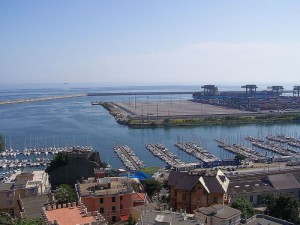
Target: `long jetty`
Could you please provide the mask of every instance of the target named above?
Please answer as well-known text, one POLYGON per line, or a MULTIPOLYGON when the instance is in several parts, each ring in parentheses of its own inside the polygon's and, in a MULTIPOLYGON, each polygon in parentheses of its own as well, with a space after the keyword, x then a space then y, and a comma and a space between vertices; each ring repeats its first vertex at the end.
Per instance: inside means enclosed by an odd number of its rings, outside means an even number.
POLYGON ((136 92, 132 91, 134 92, 107 92, 91 93, 87 93, 87 96, 118 96, 139 95, 146 95, 144 96, 151 95, 175 95, 188 94, 192 94, 195 92, 191 91, 178 91, 160 92, 162 91, 154 92, 150 91, 144 92, 136 92))
POLYGON ((241 145, 231 144, 229 144, 224 141, 215 139, 215 140, 218 144, 218 147, 222 148, 227 151, 231 152, 235 154, 239 154, 245 156, 245 157, 254 161, 259 162, 263 161, 267 158, 265 156, 251 149, 241 145))
POLYGON ((114 150, 123 163, 128 169, 132 171, 139 170, 145 167, 145 166, 144 162, 140 160, 134 152, 127 146, 120 146, 118 145, 114 147, 114 150))
POLYGON ((249 136, 245 138, 245 139, 251 142, 253 146, 255 146, 259 148, 271 151, 284 156, 290 156, 298 158, 300 157, 300 152, 298 152, 290 148, 287 148, 277 143, 270 141, 265 141, 261 139, 250 136, 249 136))
POLYGON ((83 94, 85 93, 81 94, 76 94, 70 95, 56 96, 46 97, 36 98, 22 99, 10 100, 0 101, 0 105, 10 104, 25 103, 40 101, 54 100, 61 99, 71 98, 87 96, 87 94, 83 94))
POLYGON ((195 157, 200 160, 207 163, 210 162, 219 161, 220 159, 207 151, 207 150, 200 146, 194 143, 190 142, 178 142, 174 144, 176 147, 195 157))

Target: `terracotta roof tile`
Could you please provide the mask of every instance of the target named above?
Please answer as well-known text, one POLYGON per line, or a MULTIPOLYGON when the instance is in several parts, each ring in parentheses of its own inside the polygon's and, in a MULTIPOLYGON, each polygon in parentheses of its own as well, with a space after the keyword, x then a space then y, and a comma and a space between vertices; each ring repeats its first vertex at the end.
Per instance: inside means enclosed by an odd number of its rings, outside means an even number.
POLYGON ((90 223, 94 221, 94 217, 92 216, 87 217, 83 217, 83 214, 81 214, 80 207, 76 206, 77 207, 64 208, 46 211, 45 212, 46 215, 49 221, 54 222, 54 220, 57 220, 58 224, 61 225, 70 225, 83 224, 90 223))

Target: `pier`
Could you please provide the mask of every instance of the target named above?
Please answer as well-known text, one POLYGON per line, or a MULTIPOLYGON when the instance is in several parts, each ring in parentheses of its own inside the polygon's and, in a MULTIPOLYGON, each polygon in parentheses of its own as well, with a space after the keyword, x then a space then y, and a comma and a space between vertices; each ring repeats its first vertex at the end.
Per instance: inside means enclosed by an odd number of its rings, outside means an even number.
POLYGON ((218 144, 218 147, 222 148, 227 151, 231 152, 235 154, 239 154, 244 156, 247 158, 256 162, 262 162, 266 160, 266 156, 263 155, 253 150, 241 145, 231 144, 229 144, 224 141, 215 139, 215 140, 218 144))
POLYGON ((212 162, 221 161, 219 158, 210 153, 205 149, 202 147, 191 142, 179 142, 175 143, 175 145, 176 147, 195 157, 200 160, 206 163, 212 162))
POLYGON ((272 135, 265 137, 269 140, 282 143, 286 143, 291 146, 294 147, 300 148, 300 140, 295 138, 283 135, 271 136, 272 135))
POLYGON ((114 150, 115 152, 121 160, 127 169, 134 171, 139 170, 145 167, 145 166, 144 162, 140 160, 134 152, 127 146, 120 146, 118 145, 114 147, 114 150))
POLYGON ((253 146, 255 146, 259 148, 274 152, 283 156, 289 156, 297 158, 300 158, 300 152, 298 152, 290 148, 287 148, 277 143, 270 141, 265 141, 261 139, 256 138, 251 136, 249 136, 245 138, 245 139, 251 142, 253 146))
POLYGON ((164 145, 160 144, 147 144, 145 147, 156 157, 160 158, 162 160, 168 165, 172 167, 179 168, 190 167, 194 167, 198 164, 194 163, 186 163, 182 161, 175 155, 168 150, 164 145))

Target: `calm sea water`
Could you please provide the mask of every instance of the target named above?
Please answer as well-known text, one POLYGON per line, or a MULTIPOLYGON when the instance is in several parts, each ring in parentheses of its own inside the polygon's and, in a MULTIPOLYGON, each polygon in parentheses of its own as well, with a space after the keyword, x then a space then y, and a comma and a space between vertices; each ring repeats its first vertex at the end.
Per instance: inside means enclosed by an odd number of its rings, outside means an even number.
MULTIPOLYGON (((5 135, 7 148, 21 149, 35 147, 47 147, 54 146, 58 147, 78 145, 92 145, 95 150, 100 152, 102 160, 107 162, 114 167, 124 167, 113 151, 113 147, 118 144, 130 146, 147 166, 165 166, 163 162, 156 158, 145 148, 145 144, 154 143, 162 143, 170 150, 179 156, 183 161, 190 162, 197 162, 195 158, 182 152, 175 147, 174 143, 179 140, 190 141, 200 144, 208 149, 212 153, 221 158, 231 158, 233 155, 218 148, 214 139, 222 138, 234 143, 241 143, 250 147, 250 143, 244 140, 245 136, 250 135, 258 137, 263 137, 269 134, 284 134, 299 138, 300 124, 264 125, 220 126, 212 126, 194 127, 131 129, 123 125, 119 125, 109 113, 100 106, 92 106, 91 101, 130 101, 129 97, 84 97, 17 104, 7 105, 0 105, 0 133, 5 135)), ((80 87, 71 87, 63 85, 59 87, 31 87, 27 88, 15 87, 2 88, 0 92, 0 100, 20 99, 47 96, 53 96, 80 93, 94 92, 127 91, 163 91, 167 90, 172 91, 194 91, 200 88, 196 86, 181 86, 137 87, 92 87, 88 88, 80 87)), ((169 99, 188 99, 192 97, 187 95, 180 96, 149 96, 150 101, 169 99)), ((147 96, 139 96, 137 101, 145 100, 147 96)), ((224 87, 224 89, 232 89, 237 87, 224 87)), ((268 154, 272 157, 272 152, 268 154)))

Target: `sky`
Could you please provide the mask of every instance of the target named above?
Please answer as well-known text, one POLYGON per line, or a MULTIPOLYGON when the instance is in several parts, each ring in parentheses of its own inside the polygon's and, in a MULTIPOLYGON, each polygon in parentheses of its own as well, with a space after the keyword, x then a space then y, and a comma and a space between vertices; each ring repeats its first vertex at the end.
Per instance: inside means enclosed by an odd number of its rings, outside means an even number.
POLYGON ((64 0, 1 0, 0 5, 0 78, 2 84, 21 83, 62 83, 69 82, 153 84, 240 84, 256 83, 300 85, 300 1, 284 0, 203 0, 74 0, 70 1, 64 0))

